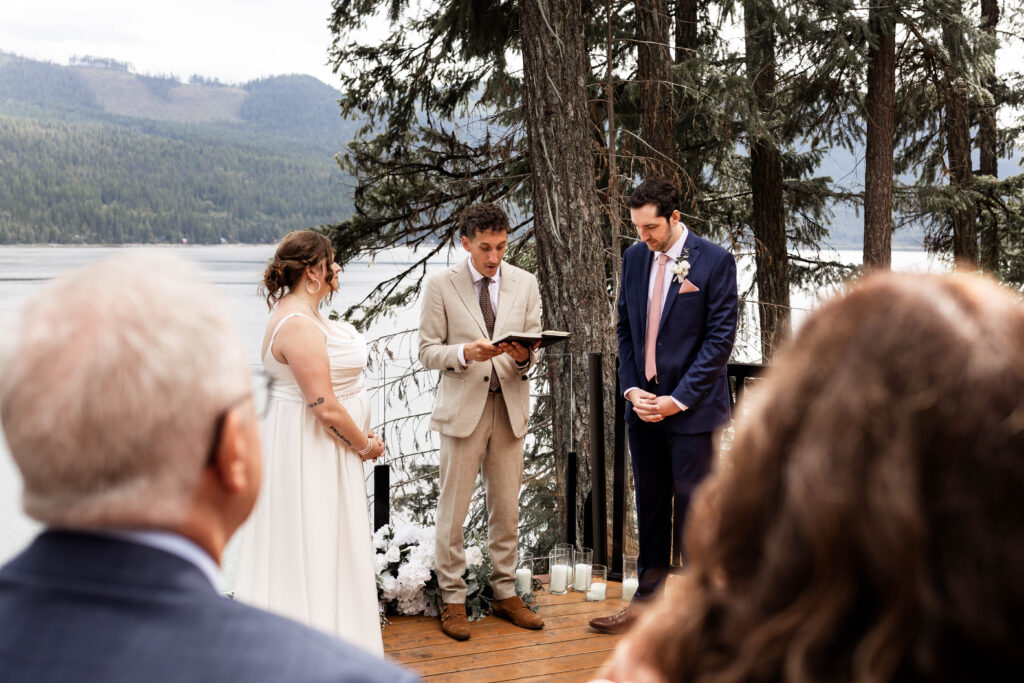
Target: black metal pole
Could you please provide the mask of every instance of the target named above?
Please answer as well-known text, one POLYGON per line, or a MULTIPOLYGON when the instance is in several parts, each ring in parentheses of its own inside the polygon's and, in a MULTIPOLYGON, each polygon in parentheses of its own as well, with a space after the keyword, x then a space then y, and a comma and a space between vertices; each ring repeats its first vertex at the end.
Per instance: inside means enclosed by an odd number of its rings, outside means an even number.
POLYGON ((389 523, 390 509, 389 501, 390 483, 390 467, 386 464, 374 465, 374 531, 389 523))
POLYGON ((577 517, 576 501, 577 495, 577 452, 574 450, 567 452, 566 483, 566 542, 575 546, 577 537, 576 529, 577 517))
POLYGON ((606 511, 607 507, 606 492, 603 387, 602 354, 598 353, 588 353, 591 453, 591 487, 592 495, 594 563, 607 565, 607 543, 606 539, 607 527, 606 511))
POLYGON ((608 579, 620 581, 622 577, 625 518, 626 477, 625 472, 625 425, 624 420, 625 400, 621 392, 616 372, 615 393, 614 439, 613 462, 613 510, 612 555, 610 559, 608 579))

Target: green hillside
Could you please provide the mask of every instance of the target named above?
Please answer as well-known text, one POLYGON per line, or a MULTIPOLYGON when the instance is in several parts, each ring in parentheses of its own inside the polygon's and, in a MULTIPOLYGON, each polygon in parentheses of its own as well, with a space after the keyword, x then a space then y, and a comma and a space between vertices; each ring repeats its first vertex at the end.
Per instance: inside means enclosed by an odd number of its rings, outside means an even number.
POLYGON ((338 118, 337 91, 309 76, 280 76, 232 86, 194 76, 187 85, 174 78, 135 75, 123 64, 93 60, 67 67, 23 59, 0 53, 0 243, 74 243, 272 241, 289 230, 342 220, 351 210, 351 185, 332 158, 350 136, 351 126, 338 118))

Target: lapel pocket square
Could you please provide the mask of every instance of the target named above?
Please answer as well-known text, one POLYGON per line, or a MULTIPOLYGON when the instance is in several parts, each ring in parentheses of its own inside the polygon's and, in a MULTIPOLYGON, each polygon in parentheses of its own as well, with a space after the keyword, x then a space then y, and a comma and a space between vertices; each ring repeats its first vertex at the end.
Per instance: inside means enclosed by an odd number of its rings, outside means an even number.
POLYGON ((688 279, 684 279, 678 291, 679 294, 681 294, 700 291, 699 288, 690 281, 688 279))

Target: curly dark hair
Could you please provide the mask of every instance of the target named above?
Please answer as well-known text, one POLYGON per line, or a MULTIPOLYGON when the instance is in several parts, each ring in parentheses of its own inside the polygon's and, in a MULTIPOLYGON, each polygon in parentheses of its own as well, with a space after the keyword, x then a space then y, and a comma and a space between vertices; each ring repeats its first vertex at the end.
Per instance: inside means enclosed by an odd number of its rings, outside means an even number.
POLYGON ((628 208, 639 208, 650 203, 657 207, 657 216, 669 218, 679 206, 679 193, 677 188, 671 183, 661 178, 653 177, 645 180, 636 187, 627 199, 628 208))
POLYGON ((330 291, 333 287, 336 277, 330 265, 334 259, 334 251, 327 237, 311 230, 296 230, 289 233, 280 242, 273 258, 265 270, 262 285, 269 309, 286 293, 292 289, 299 280, 307 267, 326 266, 324 286, 330 291))
POLYGON ((471 240, 481 231, 499 231, 509 232, 510 228, 508 219, 504 211, 494 204, 486 202, 472 204, 465 208, 459 216, 460 235, 471 240))
POLYGON ((699 492, 685 537, 692 564, 677 601, 666 601, 639 629, 651 661, 669 680, 710 682, 767 681, 899 681, 1024 680, 1024 541, 1024 307, 998 285, 976 276, 872 276, 810 317, 764 381, 733 442, 731 465, 720 469, 699 492))

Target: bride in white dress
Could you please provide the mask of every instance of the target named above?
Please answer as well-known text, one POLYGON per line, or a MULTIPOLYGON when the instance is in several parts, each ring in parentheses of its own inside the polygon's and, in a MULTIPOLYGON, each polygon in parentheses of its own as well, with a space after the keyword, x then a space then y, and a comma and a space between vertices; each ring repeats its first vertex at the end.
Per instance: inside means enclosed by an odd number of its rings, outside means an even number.
POLYGON ((351 325, 327 320, 318 314, 319 303, 337 289, 337 267, 328 239, 311 231, 294 231, 284 238, 265 274, 264 285, 272 312, 262 347, 264 367, 273 380, 270 404, 263 424, 264 482, 254 513, 244 529, 235 598, 312 626, 379 655, 383 653, 363 461, 381 456, 385 445, 369 429, 369 401, 361 378, 366 359, 366 341, 351 325))

